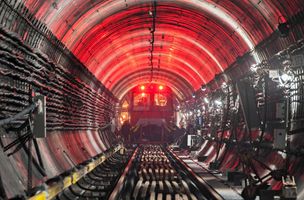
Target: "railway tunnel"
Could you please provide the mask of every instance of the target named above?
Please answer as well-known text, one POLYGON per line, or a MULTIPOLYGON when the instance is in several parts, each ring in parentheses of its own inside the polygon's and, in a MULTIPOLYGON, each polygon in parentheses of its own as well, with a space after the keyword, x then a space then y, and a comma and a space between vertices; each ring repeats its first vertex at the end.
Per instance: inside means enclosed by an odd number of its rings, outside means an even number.
POLYGON ((304 140, 304 92, 303 88, 304 70, 304 0, 89 0, 0 0, 0 199, 29 199, 34 200, 67 199, 192 199, 207 200, 212 199, 285 200, 304 199, 304 140))

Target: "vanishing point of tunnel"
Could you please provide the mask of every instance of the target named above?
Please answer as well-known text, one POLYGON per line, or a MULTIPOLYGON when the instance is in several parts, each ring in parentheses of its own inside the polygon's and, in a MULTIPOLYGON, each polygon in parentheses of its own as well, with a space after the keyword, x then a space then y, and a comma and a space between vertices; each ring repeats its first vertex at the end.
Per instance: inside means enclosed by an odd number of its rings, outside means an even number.
POLYGON ((0 200, 108 200, 304 200, 304 0, 0 0, 0 200))

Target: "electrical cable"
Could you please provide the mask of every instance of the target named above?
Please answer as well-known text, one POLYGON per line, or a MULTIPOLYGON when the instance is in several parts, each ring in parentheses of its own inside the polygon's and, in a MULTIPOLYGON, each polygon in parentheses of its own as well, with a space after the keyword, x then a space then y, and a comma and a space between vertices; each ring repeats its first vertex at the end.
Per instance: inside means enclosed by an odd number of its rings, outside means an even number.
POLYGON ((44 164, 43 163, 41 154, 38 143, 36 138, 33 138, 34 144, 35 149, 37 158, 38 158, 38 161, 40 165, 42 168, 43 170, 44 168, 44 164))
POLYGON ((263 115, 263 119, 260 137, 259 138, 259 145, 257 146, 257 150, 256 153, 258 157, 260 150, 260 148, 265 132, 267 120, 268 102, 268 80, 269 80, 266 75, 264 78, 265 85, 264 83, 264 104, 263 115))
POLYGON ((0 126, 1 126, 11 123, 13 121, 20 119, 26 115, 27 114, 31 113, 38 105, 38 103, 36 102, 32 104, 26 108, 22 111, 15 115, 6 119, 4 119, 0 120, 0 126))

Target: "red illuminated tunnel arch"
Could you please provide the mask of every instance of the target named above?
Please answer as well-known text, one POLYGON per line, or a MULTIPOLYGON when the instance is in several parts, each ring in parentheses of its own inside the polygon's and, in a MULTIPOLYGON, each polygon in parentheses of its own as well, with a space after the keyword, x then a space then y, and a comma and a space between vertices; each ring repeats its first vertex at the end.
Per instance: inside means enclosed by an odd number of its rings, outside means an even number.
MULTIPOLYGON (((162 76, 166 81, 169 76, 167 72, 184 77, 183 82, 188 82, 192 91, 198 89, 200 85, 209 81, 217 74, 234 62, 236 58, 251 50, 260 42, 267 37, 276 29, 279 17, 284 20, 284 16, 289 16, 302 5, 300 0, 281 2, 275 0, 261 1, 220 1, 210 0, 206 1, 198 0, 187 1, 183 0, 164 0, 157 3, 155 42, 156 45, 153 62, 156 69, 158 61, 158 55, 161 55, 160 69, 164 68, 162 76), (171 53, 172 60, 168 61, 171 53), (170 52, 171 47, 175 52, 170 52)), ((109 0, 105 1, 65 0, 57 0, 54 6, 51 2, 40 0, 27 0, 26 4, 36 17, 44 22, 88 68, 94 74, 110 89, 115 88, 119 85, 122 89, 131 83, 131 79, 124 80, 125 84, 118 84, 130 73, 141 70, 146 67, 148 72, 149 40, 151 36, 148 29, 152 24, 152 20, 148 13, 152 6, 151 0, 143 0, 139 1, 133 0, 121 1, 109 0)), ((187 96, 189 88, 176 85, 177 90, 187 96)), ((136 75, 141 76, 148 78, 146 73, 136 75)), ((174 79, 180 79, 177 75, 174 79)))
MULTIPOLYGON (((190 96, 194 91, 191 85, 181 76, 172 72, 163 69, 161 70, 156 70, 154 73, 154 77, 155 77, 153 82, 157 83, 161 83, 165 85, 170 86, 173 91, 176 92, 177 97, 181 100, 188 96, 190 96)), ((135 86, 150 79, 150 71, 146 69, 142 70, 136 71, 134 73, 130 74, 129 74, 122 80, 111 88, 112 93, 115 95, 119 98, 120 98, 129 90, 125 91, 124 89, 127 88, 131 89, 130 85, 134 85, 135 86)))
MULTIPOLYGON (((188 73, 186 69, 183 64, 184 63, 178 62, 174 66, 174 71, 171 71, 169 67, 165 68, 155 68, 153 72, 154 74, 160 71, 164 71, 173 73, 179 76, 178 78, 182 78, 183 79, 193 88, 193 84, 196 88, 200 86, 199 77, 195 74, 188 73)), ((112 76, 109 76, 109 79, 105 79, 105 84, 110 90, 117 82, 112 83, 114 82, 110 81, 113 79, 115 80, 119 78, 118 77, 125 75, 127 77, 126 73, 129 74, 133 73, 134 71, 145 70, 149 71, 152 70, 148 67, 147 67, 149 63, 143 60, 143 62, 138 62, 139 66, 138 67, 134 67, 126 72, 127 69, 123 68, 118 68, 112 76)), ((162 63, 166 65, 170 63, 164 62, 162 63)))
MULTIPOLYGON (((144 31, 141 29, 142 24, 151 17, 146 18, 148 19, 143 18, 136 22, 136 26, 127 27, 122 31, 129 33, 131 29, 132 34, 123 35, 110 42, 107 48, 100 49, 100 46, 107 46, 107 41, 93 39, 102 35, 103 31, 99 28, 87 37, 83 36, 86 41, 94 41, 91 43, 77 43, 78 50, 74 51, 78 56, 88 67, 103 83, 107 85, 108 76, 113 84, 118 81, 140 63, 148 60, 149 52, 149 43, 147 42, 150 36, 148 30, 144 31), (121 77, 117 77, 117 71, 124 67, 121 63, 125 64, 126 68, 132 68, 124 70, 126 72, 121 77), (90 51, 83 50, 83 45, 91 47, 90 51), (138 59, 141 54, 143 61, 138 59), (90 63, 85 61, 90 59, 90 63), (116 75, 114 79, 112 73, 116 75), (100 63, 94 60, 102 61, 100 63), (141 53, 146 51, 146 54, 141 53), (136 56, 136 61, 133 60, 136 56)), ((199 88, 201 84, 210 81, 214 75, 222 71, 222 67, 210 51, 205 48, 202 48, 202 44, 210 43, 215 46, 221 46, 216 38, 216 34, 221 30, 223 35, 225 33, 219 26, 217 30, 200 31, 201 26, 194 23, 190 25, 184 20, 184 24, 180 23, 180 27, 174 28, 171 22, 167 23, 165 19, 159 19, 160 23, 165 25, 162 27, 157 27, 156 38, 159 42, 154 44, 156 45, 155 51, 154 62, 157 60, 157 55, 171 60, 178 60, 184 63, 189 69, 187 73, 199 76, 200 83, 195 85, 189 80, 195 90, 199 88), (197 36, 194 42, 190 35, 195 35, 199 32, 202 34, 214 36, 214 45, 211 40, 207 41, 203 41, 204 37, 197 36), (211 64, 205 61, 206 58, 213 61, 211 64), (199 48, 197 44, 201 44, 198 54, 195 50, 199 48), (175 30, 174 35, 170 34, 169 30, 175 30), (171 50, 175 50, 173 55, 171 50), (169 33, 167 36, 163 33, 169 33), (167 51, 169 53, 163 53, 167 51)), ((162 66, 174 71, 178 68, 176 62, 161 61, 162 66), (167 64, 163 66, 164 62, 167 64)), ((217 51, 221 52, 222 60, 225 60, 227 65, 228 55, 233 55, 233 53, 225 52, 226 48, 218 48, 217 51)), ((109 30, 115 35, 116 31, 115 28, 120 30, 118 26, 112 27, 110 23, 109 30)), ((230 46, 239 47, 232 38, 231 41, 225 44, 230 46)), ((123 20, 118 20, 120 24, 124 24, 125 17, 123 20)), ((148 10, 145 10, 144 15, 147 15, 148 10)), ((107 19, 107 21, 112 22, 112 19, 107 19)), ((105 25, 100 25, 103 27, 109 27, 105 25)), ((237 52, 240 50, 234 50, 237 52)))

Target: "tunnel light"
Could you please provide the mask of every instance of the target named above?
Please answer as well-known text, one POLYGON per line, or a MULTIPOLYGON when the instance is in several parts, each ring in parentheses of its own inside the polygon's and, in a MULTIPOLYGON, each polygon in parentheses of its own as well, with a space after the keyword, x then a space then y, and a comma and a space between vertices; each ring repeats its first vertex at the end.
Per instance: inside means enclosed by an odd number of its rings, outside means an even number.
POLYGON ((291 76, 290 76, 287 74, 283 74, 280 76, 280 80, 284 83, 285 83, 291 80, 291 76))
POLYGON ((204 85, 200 87, 202 88, 201 89, 203 92, 207 90, 206 86, 204 85))
POLYGON ((208 104, 209 102, 208 98, 206 97, 204 97, 204 102, 208 104))
POLYGON ((277 169, 276 165, 272 164, 268 166, 273 170, 276 170, 277 169))
POLYGON ((255 73, 256 73, 258 69, 258 65, 256 64, 252 65, 251 64, 250 70, 255 73))
POLYGON ((141 90, 145 90, 145 86, 143 85, 141 85, 140 88, 141 90))
POLYGON ((227 88, 227 86, 228 86, 226 82, 223 82, 221 86, 223 89, 227 88))
POLYGON ((215 100, 214 102, 217 106, 221 106, 222 104, 223 103, 219 100, 215 100))
POLYGON ((164 86, 163 85, 159 85, 159 90, 163 90, 164 88, 164 86))
POLYGON ((144 97, 147 95, 144 93, 142 93, 141 96, 144 97))
POLYGON ((283 159, 286 159, 287 155, 286 152, 278 151, 278 154, 282 156, 283 159))
POLYGON ((196 96, 193 92, 192 97, 193 98, 197 97, 196 96))
POLYGON ((288 88, 292 86, 292 81, 294 78, 293 76, 287 73, 283 72, 283 73, 279 75, 278 79, 279 85, 279 87, 288 88))
POLYGON ((229 88, 228 89, 228 84, 225 82, 224 81, 221 85, 221 88, 224 93, 227 93, 229 88))

